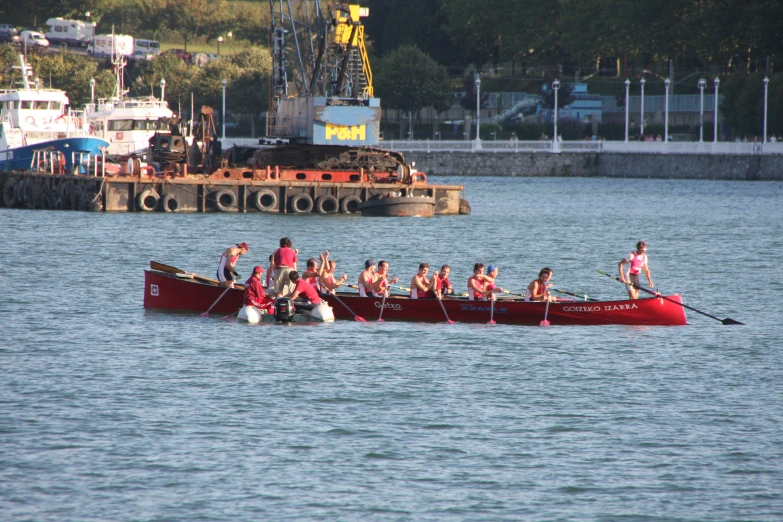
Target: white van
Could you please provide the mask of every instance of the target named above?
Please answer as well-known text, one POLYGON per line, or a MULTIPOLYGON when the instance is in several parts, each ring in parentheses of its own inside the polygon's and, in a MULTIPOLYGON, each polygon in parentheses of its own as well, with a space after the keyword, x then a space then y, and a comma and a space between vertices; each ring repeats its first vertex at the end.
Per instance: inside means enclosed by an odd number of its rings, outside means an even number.
POLYGON ((103 56, 110 57, 114 54, 121 56, 132 57, 134 50, 134 40, 132 36, 128 35, 116 35, 107 34, 105 35, 96 35, 93 41, 87 47, 87 54, 94 56, 103 56))
POLYGON ((133 57, 136 60, 150 59, 160 54, 161 53, 160 42, 153 40, 135 39, 133 44, 134 48, 133 57))
POLYGON ((73 20, 65 20, 61 18, 51 18, 45 23, 49 28, 45 36, 52 43, 64 43, 74 45, 84 46, 88 45, 93 38, 93 33, 94 29, 92 25, 86 22, 73 20))
POLYGON ((31 47, 38 46, 43 47, 47 47, 51 44, 49 42, 41 32, 25 30, 20 33, 20 39, 19 43, 25 46, 31 47))

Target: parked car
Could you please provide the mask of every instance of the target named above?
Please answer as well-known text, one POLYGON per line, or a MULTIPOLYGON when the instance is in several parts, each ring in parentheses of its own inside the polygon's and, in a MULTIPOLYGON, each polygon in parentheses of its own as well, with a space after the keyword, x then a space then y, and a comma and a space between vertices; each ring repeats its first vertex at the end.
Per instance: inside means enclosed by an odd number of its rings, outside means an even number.
POLYGON ((0 24, 0 42, 18 42, 20 39, 18 32, 15 26, 8 24, 0 24))
POLYGON ((191 53, 188 52, 183 49, 169 49, 164 53, 172 54, 184 61, 191 64, 192 57, 191 53))
POLYGON ((23 30, 20 35, 20 43, 29 47, 39 46, 42 47, 48 47, 50 44, 42 32, 27 30, 23 30))

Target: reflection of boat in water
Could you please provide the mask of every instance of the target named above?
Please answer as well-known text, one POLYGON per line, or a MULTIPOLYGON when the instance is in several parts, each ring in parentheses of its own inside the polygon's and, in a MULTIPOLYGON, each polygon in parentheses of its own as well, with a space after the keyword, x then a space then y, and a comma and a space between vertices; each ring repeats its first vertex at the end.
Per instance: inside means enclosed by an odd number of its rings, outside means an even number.
POLYGON ((123 77, 125 64, 122 56, 114 59, 116 78, 115 90, 111 98, 99 99, 97 103, 91 103, 86 106, 86 116, 88 124, 95 134, 109 142, 108 155, 119 156, 135 154, 142 156, 147 153, 150 138, 159 130, 168 130, 168 125, 160 121, 162 118, 169 119, 175 116, 164 99, 165 80, 161 80, 161 99, 152 96, 132 98, 126 96, 128 91, 124 89, 123 77))
POLYGON ((70 169, 74 162, 79 162, 78 154, 101 155, 101 149, 106 147, 108 143, 89 134, 82 113, 68 108, 70 102, 64 91, 55 89, 44 89, 39 84, 39 79, 32 79, 33 71, 20 54, 20 65, 13 68, 20 70, 22 77, 18 88, 0 91, 0 105, 2 109, 0 120, 0 170, 28 169, 40 167, 32 164, 34 157, 38 161, 53 160, 59 170, 70 169))
MULTIPOLYGON (((355 319, 355 314, 368 320, 377 319, 383 306, 383 319, 420 322, 445 322, 447 318, 457 322, 486 323, 492 318, 498 324, 539 326, 546 313, 550 325, 585 325, 677 326, 686 325, 686 318, 680 295, 646 299, 606 301, 559 301, 550 303, 547 313, 545 302, 526 302, 520 299, 500 299, 495 302, 493 311, 490 301, 472 301, 465 298, 448 297, 439 302, 435 299, 413 299, 401 296, 391 296, 386 299, 371 297, 360 297, 355 293, 339 293, 335 295, 321 294, 322 300, 330 306, 336 319, 355 319)), ((218 286, 216 281, 158 263, 151 262, 152 270, 145 271, 144 308, 161 309, 200 312, 208 309, 225 289, 218 286)), ((243 307, 243 289, 239 287, 227 291, 212 309, 217 313, 231 313, 243 307)))

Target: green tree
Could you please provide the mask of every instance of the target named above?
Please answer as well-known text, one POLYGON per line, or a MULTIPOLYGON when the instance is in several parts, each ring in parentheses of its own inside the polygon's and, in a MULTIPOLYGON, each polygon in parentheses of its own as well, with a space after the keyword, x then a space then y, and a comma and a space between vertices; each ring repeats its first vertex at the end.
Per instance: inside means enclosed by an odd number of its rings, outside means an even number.
POLYGON ((412 114, 426 107, 433 107, 440 112, 448 108, 450 93, 448 76, 445 68, 439 64, 416 46, 411 45, 400 47, 390 53, 380 61, 377 70, 375 84, 376 92, 382 99, 386 107, 402 110, 408 112, 412 132, 412 114))

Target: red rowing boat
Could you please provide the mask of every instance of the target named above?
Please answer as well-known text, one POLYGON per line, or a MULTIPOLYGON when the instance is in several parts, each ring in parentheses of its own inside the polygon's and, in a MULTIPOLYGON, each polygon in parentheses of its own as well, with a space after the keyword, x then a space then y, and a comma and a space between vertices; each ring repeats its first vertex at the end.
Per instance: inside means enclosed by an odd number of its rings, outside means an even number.
MULTIPOLYGON (((547 319, 551 325, 645 325, 678 326, 687 324, 680 294, 660 298, 610 301, 561 301, 550 303, 547 319)), ((182 270, 153 262, 153 270, 145 270, 144 308, 204 312, 218 299, 225 289, 211 279, 187 273, 182 270)), ((389 296, 384 305, 383 319, 425 322, 445 322, 447 317, 436 299, 411 299, 405 296, 389 296)), ((494 321, 499 324, 528 325, 537 326, 544 318, 546 304, 542 302, 526 302, 516 299, 498 299, 494 307, 494 321)), ((321 296, 331 306, 337 319, 354 319, 354 313, 368 320, 378 319, 383 299, 370 297, 364 298, 354 293, 321 296)), ((470 301, 464 298, 448 297, 441 301, 450 320, 460 322, 485 323, 490 320, 491 306, 489 301, 470 301)), ((211 310, 215 313, 230 313, 238 311, 243 305, 243 290, 240 286, 227 292, 211 310)))

